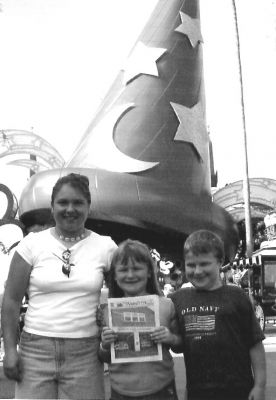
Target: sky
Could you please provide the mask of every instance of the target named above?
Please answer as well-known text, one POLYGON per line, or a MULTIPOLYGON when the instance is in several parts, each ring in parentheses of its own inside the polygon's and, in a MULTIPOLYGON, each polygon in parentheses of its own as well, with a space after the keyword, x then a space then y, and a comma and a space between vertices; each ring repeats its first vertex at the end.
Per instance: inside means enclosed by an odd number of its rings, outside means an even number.
MULTIPOLYGON (((119 71, 157 1, 149 0, 139 0, 137 10, 133 13, 133 1, 127 0, 80 0, 76 1, 68 0, 0 0, 2 12, 0 12, 0 52, 1 56, 0 71, 0 129, 17 129, 31 131, 49 141, 61 154, 65 161, 69 158, 92 119, 99 105, 119 71)), ((18 197, 25 184, 29 173, 22 168, 6 166, 8 160, 0 159, 0 182, 7 184, 18 197)))
MULTIPOLYGON (((117 74, 158 0, 0 0, 0 130, 13 129, 32 131, 50 142, 66 160, 71 156, 117 74)), ((203 39, 204 75, 206 103, 206 120, 213 146, 215 168, 218 172, 218 187, 242 179, 244 175, 244 145, 236 42, 232 4, 232 0, 201 0, 201 23, 203 39)), ((274 152, 276 120, 274 95, 276 91, 276 10, 275 0, 236 0, 239 23, 243 75, 249 176, 276 179, 275 156, 274 152)), ((18 198, 28 178, 28 171, 22 167, 8 166, 6 159, 0 159, 0 182, 8 185, 18 198)))
MULTIPOLYGON (((213 143, 215 167, 218 171, 219 187, 243 178, 245 174, 244 157, 245 152, 244 137, 241 108, 241 98, 234 19, 232 0, 201 0, 201 12, 202 32, 204 40, 204 66, 207 122, 213 143), (212 12, 215 6, 217 13, 212 12)), ((247 141, 248 167, 249 178, 264 177, 276 179, 275 147, 276 119, 275 107, 276 79, 276 0, 236 0, 240 42, 240 49, 244 95, 246 137, 247 141)))

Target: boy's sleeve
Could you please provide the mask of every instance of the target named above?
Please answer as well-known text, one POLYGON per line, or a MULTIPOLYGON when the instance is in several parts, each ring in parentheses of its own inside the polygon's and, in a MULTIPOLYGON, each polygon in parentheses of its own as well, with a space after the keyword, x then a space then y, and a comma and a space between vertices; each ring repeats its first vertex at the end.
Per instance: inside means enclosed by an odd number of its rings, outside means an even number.
POLYGON ((246 316, 244 316, 244 322, 246 322, 245 330, 247 337, 247 341, 249 349, 253 347, 256 344, 264 340, 265 336, 262 330, 255 314, 254 307, 247 295, 248 294, 242 293, 244 299, 246 316))

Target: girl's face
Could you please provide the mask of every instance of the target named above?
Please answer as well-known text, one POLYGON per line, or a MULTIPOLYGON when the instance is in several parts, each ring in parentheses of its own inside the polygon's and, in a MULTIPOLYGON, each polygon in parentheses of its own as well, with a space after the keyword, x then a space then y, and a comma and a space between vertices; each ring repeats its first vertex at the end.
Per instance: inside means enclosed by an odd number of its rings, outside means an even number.
POLYGON ((83 194, 77 189, 68 184, 64 184, 61 188, 57 193, 52 206, 53 216, 56 222, 56 226, 62 234, 70 236, 78 235, 83 231, 85 222, 88 216, 90 206, 87 200, 83 194))
POLYGON ((115 279, 117 284, 124 293, 124 297, 139 296, 148 294, 146 290, 148 278, 150 277, 150 273, 147 265, 143 262, 136 262, 130 259, 129 259, 126 265, 117 264, 115 268, 115 279))

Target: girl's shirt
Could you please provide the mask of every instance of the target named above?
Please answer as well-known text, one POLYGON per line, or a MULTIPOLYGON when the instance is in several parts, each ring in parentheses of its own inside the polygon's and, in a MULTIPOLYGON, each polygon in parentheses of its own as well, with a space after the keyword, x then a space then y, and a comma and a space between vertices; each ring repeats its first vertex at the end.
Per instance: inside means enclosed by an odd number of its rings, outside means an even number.
POLYGON ((62 272, 62 254, 67 247, 54 237, 49 229, 36 233, 30 233, 20 242, 16 250, 26 262, 32 266, 28 291, 29 299, 28 308, 25 318, 24 330, 30 333, 44 336, 70 338, 90 337, 98 334, 98 327, 96 323, 96 312, 103 280, 103 273, 109 269, 112 255, 117 246, 111 238, 99 235, 91 231, 89 236, 70 247, 70 261, 73 265, 69 277, 62 272))
MULTIPOLYGON (((173 360, 167 345, 162 345, 163 355, 163 361, 145 362, 121 363, 109 364, 110 379, 111 387, 118 393, 127 396, 142 396, 157 392, 169 384, 175 377, 173 360)), ((160 325, 168 328, 174 333, 178 333, 177 324, 175 317, 175 309, 171 299, 164 297, 159 297, 160 325)), ((107 304, 104 310, 104 319, 103 324, 108 327, 107 304)))

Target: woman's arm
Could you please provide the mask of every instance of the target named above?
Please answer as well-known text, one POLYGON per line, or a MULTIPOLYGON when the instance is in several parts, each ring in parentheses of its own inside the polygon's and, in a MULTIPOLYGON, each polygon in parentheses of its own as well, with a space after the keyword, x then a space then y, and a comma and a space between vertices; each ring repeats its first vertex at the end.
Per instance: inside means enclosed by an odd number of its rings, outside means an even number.
POLYGON ((20 380, 21 374, 20 363, 17 351, 17 337, 19 317, 22 300, 27 290, 31 268, 32 268, 16 251, 11 262, 8 278, 6 284, 3 300, 1 317, 4 343, 5 348, 4 371, 8 378, 16 380, 20 380))
POLYGON ((266 372, 266 365, 265 352, 264 347, 262 342, 259 342, 253 346, 250 350, 250 356, 254 377, 254 385, 249 395, 248 400, 265 400, 266 372))

